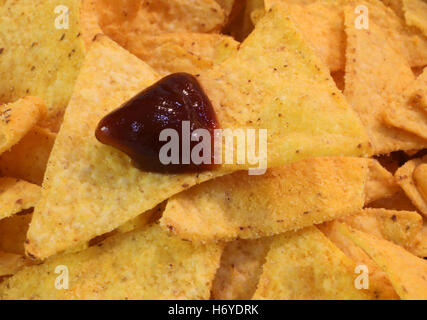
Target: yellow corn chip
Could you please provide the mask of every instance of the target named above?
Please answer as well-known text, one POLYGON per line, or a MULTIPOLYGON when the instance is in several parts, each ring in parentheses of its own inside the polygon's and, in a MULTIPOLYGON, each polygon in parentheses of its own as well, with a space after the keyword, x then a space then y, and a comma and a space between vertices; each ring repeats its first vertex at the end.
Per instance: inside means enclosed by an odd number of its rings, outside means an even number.
POLYGON ((219 31, 221 27, 225 24, 227 17, 220 5, 214 0, 158 0, 154 1, 124 0, 115 1, 107 0, 100 0, 98 5, 99 17, 99 22, 104 33, 120 44, 127 38, 129 34, 139 35, 148 34, 158 34, 164 32, 212 32, 219 31))
POLYGON ((379 267, 376 264, 362 249, 357 246, 350 240, 338 231, 338 222, 334 221, 326 223, 317 226, 340 250, 358 266, 364 265, 368 268, 369 276, 369 290, 377 300, 398 300, 399 298, 387 276, 383 270, 379 267))
MULTIPOLYGON (((383 29, 377 23, 378 21, 375 16, 369 15, 369 29, 358 30, 355 23, 357 16, 353 6, 346 6, 345 13, 345 21, 348 44, 346 54, 347 56, 345 94, 348 100, 360 117, 369 134, 376 154, 383 154, 398 150, 420 149, 427 144, 424 140, 398 129, 389 127, 383 123, 382 116, 383 112, 389 108, 391 101, 396 101, 402 94, 404 90, 414 79, 413 73, 404 58, 394 50, 392 45, 383 29)), ((374 6, 367 2, 359 2, 369 7, 369 12, 374 11, 374 6)))
POLYGON ((129 34, 126 43, 121 43, 125 48, 132 53, 143 60, 159 73, 162 75, 178 72, 185 72, 194 74, 198 74, 203 70, 211 68, 216 61, 221 61, 221 59, 217 59, 218 53, 218 48, 229 47, 229 55, 235 52, 239 43, 230 37, 217 34, 189 33, 164 33, 157 35, 137 35, 129 34))
POLYGON ((0 277, 6 276, 10 276, 14 274, 20 270, 24 265, 24 257, 20 255, 9 253, 0 252, 0 277))
POLYGON ((413 174, 417 166, 427 162, 427 155, 422 158, 413 159, 407 162, 401 167, 396 171, 395 176, 397 182, 402 188, 405 192, 408 197, 421 213, 423 213, 427 218, 427 201, 423 197, 415 184, 413 174))
POLYGON ((43 258, 76 245, 113 230, 127 221, 152 208, 172 195, 200 182, 213 177, 212 173, 184 175, 173 175, 142 172, 132 166, 129 157, 117 150, 98 142, 95 137, 95 128, 102 117, 155 81, 158 77, 148 66, 104 36, 99 36, 92 45, 77 81, 74 94, 67 109, 63 124, 56 140, 45 176, 44 187, 41 201, 36 208, 28 234, 27 251, 34 256, 43 258))
POLYGON ((391 108, 384 113, 384 119, 388 124, 397 128, 400 128, 417 135, 427 140, 427 68, 425 68, 424 72, 406 89, 401 99, 391 108))
POLYGON ((392 9, 398 17, 403 18, 404 18, 404 15, 402 5, 402 0, 381 0, 384 4, 392 9))
POLYGON ((382 209, 365 209, 354 215, 338 219, 341 221, 354 228, 373 235, 379 238, 383 238, 403 247, 408 248, 414 244, 423 224, 422 216, 416 212, 408 211, 401 211, 382 209))
POLYGON ((212 69, 202 74, 200 79, 216 110, 219 122, 223 128, 238 128, 267 129, 268 167, 279 166, 286 161, 294 161, 316 156, 358 156, 370 153, 369 143, 364 129, 355 115, 334 83, 327 69, 317 57, 286 15, 286 10, 281 6, 276 6, 258 22, 254 32, 243 42, 238 53, 212 69))
POLYGON ((425 36, 427 36, 427 3, 422 0, 402 0, 405 19, 408 25, 416 27, 422 31, 425 36))
POLYGON ((416 256, 423 258, 427 258, 427 221, 425 220, 422 228, 417 237, 415 243, 410 247, 406 249, 416 256))
MULTIPOLYGON (((133 168, 128 157, 114 149, 99 143, 93 135, 99 119, 154 81, 157 77, 149 67, 104 37, 100 37, 92 46, 76 84, 75 91, 53 150, 45 177, 43 198, 35 211, 28 235, 27 252, 39 258, 43 258, 99 235, 112 231, 120 225, 177 193, 200 182, 208 180, 225 172, 183 175, 145 173, 133 168)), ((363 128, 353 111, 349 108, 328 74, 284 15, 282 9, 274 10, 260 21, 255 31, 241 47, 237 54, 201 76, 203 87, 212 101, 222 128, 268 128, 268 166, 282 165, 286 162, 318 155, 361 155, 369 152, 369 144, 363 128), (289 37, 289 46, 277 52, 274 42, 284 44, 284 37, 289 37), (273 76, 274 81, 266 81, 273 76)))
MULTIPOLYGON (((343 70, 345 66, 345 56, 346 36, 344 30, 344 24, 343 5, 342 1, 317 1, 306 5, 302 4, 288 4, 289 13, 297 26, 312 45, 317 53, 328 66, 331 72, 343 70)), ((283 4, 289 2, 282 0, 283 4)))
POLYGON ((215 300, 247 300, 251 299, 256 289, 262 270, 266 255, 269 249, 271 242, 271 238, 263 238, 254 240, 237 240, 226 244, 221 259, 221 263, 214 280, 212 287, 212 291, 211 298, 215 300))
POLYGON ((38 185, 42 184, 43 179, 50 153, 56 138, 56 134, 50 131, 49 129, 35 126, 14 146, 10 150, 0 155, 0 174, 4 176, 10 176, 25 180, 38 185))
POLYGON ((185 239, 204 240, 246 238, 258 238, 298 229, 354 213, 363 207, 364 199, 364 189, 367 173, 367 163, 365 159, 351 158, 316 158, 269 169, 266 174, 259 176, 250 176, 245 172, 239 172, 209 181, 177 195, 169 199, 160 224, 185 239))
POLYGON ((325 236, 316 227, 310 227, 302 230, 281 235, 274 238, 264 266, 258 287, 252 299, 309 300, 350 299, 368 299, 373 298, 370 292, 363 289, 359 290, 355 288, 354 281, 357 276, 355 269, 356 265, 348 258, 325 236))
POLYGON ((103 32, 100 26, 98 14, 98 4, 99 6, 98 0, 82 0, 80 10, 80 20, 82 37, 86 50, 88 50, 94 39, 97 34, 102 34, 103 32))
POLYGON ((378 199, 390 197, 399 191, 399 187, 396 183, 392 174, 383 167, 381 165, 377 160, 373 159, 368 159, 368 177, 367 182, 365 188, 365 204, 368 204, 378 199))
POLYGON ((31 208, 35 206, 38 202, 40 198, 41 192, 41 188, 38 186, 19 179, 3 177, 0 177, 0 220, 8 217, 23 210, 31 208))
POLYGON ((1 154, 8 150, 22 139, 25 134, 32 129, 32 128, 45 114, 46 108, 42 100, 36 97, 25 97, 13 103, 2 105, 0 107, 0 154, 1 154))
POLYGON ((153 299, 208 299, 212 282, 219 264, 222 249, 220 245, 214 244, 195 244, 181 240, 169 235, 155 225, 143 229, 115 236, 89 249, 77 253, 63 254, 47 260, 44 264, 25 268, 13 277, 0 284, 0 299, 153 299), (59 265, 68 269, 69 289, 59 290, 55 288, 56 279, 59 275, 54 272, 59 265))
POLYGON ((406 300, 423 300, 427 299, 427 261, 419 258, 413 255, 404 249, 392 243, 357 230, 351 230, 343 224, 338 227, 340 232, 352 240, 355 244, 359 246, 385 271, 393 286, 400 298, 406 300))
POLYGON ((63 113, 71 95, 74 83, 79 71, 83 58, 84 51, 79 22, 79 0, 51 0, 41 1, 25 0, 19 1, 5 0, 0 7, 0 68, 0 101, 11 102, 28 95, 39 96, 45 101, 48 108, 47 117, 42 124, 58 130, 63 113))
POLYGON ((413 178, 417 189, 423 198, 426 203, 427 201, 427 163, 423 163, 416 167, 413 174, 413 178))
POLYGON ((4 219, 0 221, 0 251, 22 255, 25 255, 24 244, 26 238, 26 234, 32 217, 32 213, 24 214, 21 213, 4 219))

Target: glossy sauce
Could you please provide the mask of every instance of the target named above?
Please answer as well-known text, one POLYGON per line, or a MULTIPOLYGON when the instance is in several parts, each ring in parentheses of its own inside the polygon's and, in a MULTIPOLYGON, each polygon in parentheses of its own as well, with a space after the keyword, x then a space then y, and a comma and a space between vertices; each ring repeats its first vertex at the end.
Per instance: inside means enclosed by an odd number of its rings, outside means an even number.
MULTIPOLYGON (((185 73, 176 73, 166 77, 146 89, 116 110, 104 117, 100 122, 96 130, 96 138, 102 143, 120 150, 130 156, 135 166, 144 171, 177 173, 202 171, 212 169, 212 164, 203 164, 196 165, 191 160, 189 164, 173 164, 165 165, 160 162, 159 156, 160 150, 167 142, 159 141, 160 132, 165 129, 174 129, 179 133, 180 146, 182 146, 182 121, 190 121, 190 132, 199 129, 205 129, 210 132, 211 140, 211 163, 213 163, 214 129, 219 128, 214 110, 210 101, 195 77, 185 73)), ((200 142, 190 142, 191 149, 200 142)), ((180 161, 182 152, 180 147, 180 161)))

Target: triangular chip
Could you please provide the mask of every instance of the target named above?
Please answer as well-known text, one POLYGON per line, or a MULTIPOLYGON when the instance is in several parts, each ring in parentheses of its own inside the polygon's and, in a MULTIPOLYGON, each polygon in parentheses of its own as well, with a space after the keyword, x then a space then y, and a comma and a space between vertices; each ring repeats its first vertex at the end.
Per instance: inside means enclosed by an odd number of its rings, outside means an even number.
POLYGON ((200 79, 209 97, 216 108, 217 115, 221 128, 240 128, 267 129, 268 167, 281 165, 286 161, 291 161, 319 156, 362 156, 370 153, 369 143, 364 129, 357 116, 348 105, 332 79, 327 68, 316 55, 287 15, 285 7, 275 6, 258 22, 254 31, 242 44, 236 54, 210 70, 201 74, 200 79))
MULTIPOLYGON (((191 186, 225 173, 221 170, 214 173, 172 175, 141 172, 132 166, 128 157, 116 150, 101 144, 95 139, 94 131, 101 118, 157 79, 157 75, 144 63, 104 37, 100 37, 92 46, 76 84, 75 91, 53 150, 45 177, 43 198, 35 212, 28 236, 27 252, 37 257, 43 258, 104 233, 111 231, 130 219, 151 208, 173 195, 191 186)), ((363 155, 369 152, 369 142, 361 124, 333 82, 328 73, 290 22, 284 16, 282 9, 277 8, 259 22, 256 30, 241 47, 237 54, 200 76, 203 87, 212 100, 221 128, 268 128, 268 166, 281 165, 290 161, 320 155, 363 155), (282 46, 287 36, 289 45, 280 51, 276 50, 275 41, 282 46), (264 81, 270 78, 277 80, 264 81)))
POLYGON ((400 299, 383 270, 360 248, 350 240, 339 232, 339 222, 334 221, 326 223, 317 226, 341 251, 357 265, 362 265, 367 267, 369 274, 368 290, 373 293, 374 299, 383 300, 396 300, 400 299))
MULTIPOLYGON (((305 4, 302 2, 294 3, 290 3, 286 0, 281 0, 282 3, 287 3, 290 16, 306 38, 313 46, 316 52, 325 62, 328 66, 331 72, 340 70, 344 70, 345 64, 345 50, 346 42, 344 26, 343 1, 315 1, 309 4, 305 4)), ((270 10, 270 7, 265 8, 270 10)))
POLYGON ((381 114, 391 107, 390 103, 399 99, 408 85, 415 79, 410 67, 402 55, 397 52, 384 29, 378 23, 378 18, 370 12, 375 12, 375 6, 369 2, 359 2, 369 8, 369 29, 358 30, 355 22, 358 17, 353 6, 345 6, 345 22, 347 37, 347 54, 345 94, 348 100, 360 117, 369 134, 376 154, 383 154, 398 150, 420 149, 427 144, 424 140, 398 129, 390 127, 383 122, 381 114))
POLYGON ((368 177, 365 189, 366 198, 365 199, 365 204, 368 204, 378 199, 390 197, 399 191, 399 187, 395 181, 393 175, 380 164, 377 160, 373 159, 369 159, 368 162, 368 177))
POLYGON ((315 158, 269 169, 266 174, 259 176, 248 176, 246 172, 239 172, 212 180, 192 188, 169 199, 160 224, 183 238, 204 241, 210 240, 242 238, 256 238, 278 234, 290 230, 295 230, 354 213, 363 207, 365 196, 364 190, 367 176, 367 160, 358 158, 315 158))
POLYGON ((4 153, 21 140, 46 113, 46 108, 42 100, 36 97, 25 97, 13 103, 2 105, 0 105, 0 154, 4 153))
POLYGON ((407 250, 413 253, 413 254, 422 258, 427 258, 427 221, 424 221, 424 224, 421 230, 417 236, 416 242, 407 250))
POLYGON ((76 253, 64 254, 51 258, 41 265, 27 267, 0 285, 0 299, 122 299, 209 299, 211 285, 219 264, 222 250, 221 245, 215 244, 196 244, 178 239, 169 235, 158 226, 154 226, 115 236, 89 249, 76 253), (65 269, 68 277, 68 289, 58 290, 55 285, 58 274, 55 274, 58 266, 62 268, 59 272, 63 274, 65 269))
POLYGON ((406 248, 411 247, 416 241, 423 224, 422 216, 416 212, 412 211, 402 211, 370 208, 362 210, 356 214, 338 219, 341 221, 354 228, 373 235, 379 238, 383 238, 396 244, 406 248))
POLYGON ((427 140, 427 67, 423 72, 405 91, 401 100, 398 101, 393 107, 388 109, 384 114, 384 120, 390 125, 407 131, 427 140))
POLYGON ((354 283, 357 276, 355 272, 355 263, 348 258, 325 236, 316 227, 311 227, 295 232, 291 232, 274 238, 270 251, 267 256, 257 290, 252 299, 285 300, 319 300, 342 299, 368 299, 373 298, 371 293, 364 289, 356 289, 354 283))
POLYGON ((257 287, 260 276, 262 272, 262 267, 265 262, 266 255, 269 250, 272 238, 268 237, 254 240, 238 240, 227 243, 224 249, 221 259, 221 263, 214 280, 212 287, 212 293, 211 298, 215 300, 247 300, 251 299, 257 287))
POLYGON ((26 209, 34 207, 38 202, 40 198, 41 194, 41 189, 39 186, 29 183, 25 181, 12 178, 4 177, 0 177, 0 220, 11 216, 14 214, 26 209))
POLYGON ((427 261, 419 258, 413 255, 404 249, 390 242, 375 237, 360 231, 351 229, 342 224, 339 229, 341 233, 351 239, 354 243, 360 247, 385 271, 393 286, 400 298, 406 300, 427 300, 427 261))
POLYGON ((427 199, 425 199, 418 189, 416 184, 414 180, 414 173, 417 167, 422 164, 427 163, 427 155, 422 158, 418 158, 408 161, 401 167, 396 171, 395 175, 397 183, 400 185, 408 197, 421 213, 423 213, 427 218, 427 199))
POLYGON ((47 128, 43 128, 39 126, 35 126, 14 146, 9 151, 5 152, 0 155, 0 174, 4 176, 10 176, 25 180, 38 185, 42 184, 43 179, 49 157, 57 135, 47 128))
POLYGON ((92 45, 77 81, 74 94, 67 109, 63 124, 54 145, 45 177, 42 199, 36 208, 28 235, 27 251, 32 255, 43 258, 110 231, 143 212, 152 208, 169 197, 197 183, 211 178, 213 174, 172 175, 142 172, 132 166, 129 158, 121 152, 97 141, 95 137, 95 129, 101 118, 155 81, 157 76, 150 67, 104 36, 99 36, 92 45))
POLYGON ((414 181, 417 188, 417 189, 423 198, 426 203, 427 201, 427 163, 424 163, 417 166, 414 171, 413 176, 414 181))
POLYGON ((79 23, 79 0, 47 0, 36 3, 32 0, 23 0, 21 1, 2 1, 0 8, 0 67, 0 101, 11 102, 28 95, 40 96, 45 101, 48 108, 47 119, 43 122, 54 129, 58 129, 65 109, 71 96, 75 80, 78 74, 84 55, 84 50, 79 23))

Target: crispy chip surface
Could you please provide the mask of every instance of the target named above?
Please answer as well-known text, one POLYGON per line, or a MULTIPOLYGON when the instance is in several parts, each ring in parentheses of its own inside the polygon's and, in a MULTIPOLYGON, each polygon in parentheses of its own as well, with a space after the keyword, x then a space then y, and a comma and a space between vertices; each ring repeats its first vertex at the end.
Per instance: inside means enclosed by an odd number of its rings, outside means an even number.
POLYGON ((51 131, 47 128, 43 128, 39 126, 35 126, 15 145, 8 151, 0 155, 0 174, 4 176, 10 176, 25 180, 38 185, 42 184, 43 179, 50 153, 56 138, 56 134, 51 131))
POLYGON ((358 158, 316 158, 269 169, 266 174, 259 176, 250 176, 245 172, 239 172, 209 181, 177 195, 169 200, 160 224, 184 238, 204 241, 209 240, 243 238, 257 238, 282 233, 289 230, 295 230, 343 216, 352 214, 362 208, 364 201, 364 191, 367 174, 367 160, 358 158))
POLYGON ((48 260, 42 265, 27 267, 13 277, 0 284, 0 299, 142 299, 208 299, 212 282, 219 263, 222 249, 220 245, 214 244, 195 244, 181 240, 169 235, 155 225, 128 233, 115 236, 98 245, 77 253, 62 254, 48 260), (56 290, 55 285, 55 280, 58 276, 54 270, 59 266, 68 267, 69 289, 65 290, 56 290))
POLYGON ((368 162, 368 177, 365 188, 366 199, 365 200, 365 204, 368 204, 376 200, 383 198, 387 198, 392 196, 399 191, 399 187, 395 181, 393 175, 381 165, 378 161, 374 159, 370 159, 368 162))
POLYGON ((75 93, 72 98, 54 146, 45 177, 41 202, 36 208, 28 234, 27 252, 37 257, 43 258, 110 231, 143 212, 152 208, 172 195, 179 192, 192 185, 212 177, 212 173, 172 175, 142 172, 132 166, 129 158, 119 151, 98 142, 95 137, 95 129, 101 118, 140 91, 155 81, 157 77, 151 68, 104 36, 100 36, 92 45, 76 84, 75 93))
POLYGON ((41 194, 41 188, 38 186, 19 179, 4 177, 0 177, 0 220, 11 216, 14 214, 26 209, 34 207, 38 202, 40 198, 41 194))
POLYGON ((397 183, 402 187, 408 197, 417 208, 420 212, 427 216, 427 199, 424 199, 417 187, 414 180, 414 172, 418 166, 424 163, 427 163, 427 155, 422 158, 413 159, 407 162, 401 167, 396 171, 395 175, 397 183))
POLYGON ((74 83, 83 60, 84 52, 83 42, 81 38, 79 19, 79 12, 80 0, 48 0, 42 1, 24 0, 20 1, 6 0, 0 5, 0 75, 0 101, 7 102, 13 102, 25 96, 31 95, 41 97, 46 103, 48 110, 44 124, 58 130, 63 113, 72 93, 74 83), (68 9, 68 25, 66 15, 68 9))
POLYGON ((406 300, 423 300, 427 299, 427 261, 419 258, 413 255, 404 249, 392 243, 357 230, 351 230, 344 225, 340 225, 339 231, 352 240, 355 244, 359 246, 385 271, 393 286, 400 298, 406 300))
POLYGON ((416 27, 422 31, 425 36, 427 36, 427 3, 422 0, 402 0, 405 19, 408 25, 416 27))
MULTIPOLYGON (((387 126, 382 119, 382 114, 390 107, 390 101, 394 101, 399 99, 408 85, 414 80, 414 76, 407 62, 394 48, 383 28, 378 24, 379 18, 370 16, 368 29, 357 30, 355 22, 357 15, 354 11, 354 6, 346 6, 345 13, 345 22, 347 37, 347 49, 346 80, 344 93, 348 100, 360 117, 369 134, 376 154, 381 154, 399 150, 419 149, 427 144, 424 140, 398 129, 387 126)), ((360 2, 369 8, 369 12, 374 11, 376 7, 367 2, 360 2)))
POLYGON ((216 109, 218 119, 223 128, 240 128, 267 129, 268 166, 279 166, 285 162, 318 156, 359 156, 369 154, 370 150, 368 139, 362 126, 357 117, 348 105, 333 81, 327 69, 316 55, 288 17, 285 8, 281 6, 276 6, 258 22, 254 31, 244 42, 237 53, 212 69, 202 74, 199 78, 216 109))
POLYGON ((265 262, 266 255, 269 250, 272 238, 262 238, 254 240, 238 240, 227 243, 221 258, 221 263, 214 280, 212 287, 212 293, 211 298, 215 300, 247 300, 251 299, 257 287, 262 270, 262 267, 265 262))
POLYGON ((415 243, 423 225, 423 220, 421 215, 413 211, 402 211, 382 209, 375 209, 374 208, 361 210, 358 214, 338 219, 341 221, 354 228, 373 235, 379 238, 383 238, 396 244, 406 248, 410 247, 415 243))
POLYGON ((310 227, 299 231, 277 236, 273 240, 270 251, 267 256, 266 260, 257 290, 254 295, 253 299, 301 300, 306 299, 320 300, 339 299, 370 299, 372 294, 366 290, 359 290, 355 288, 354 281, 357 275, 354 271, 356 265, 348 258, 325 236, 316 227, 310 227))
POLYGON ((417 189, 423 198, 426 203, 427 201, 427 163, 423 163, 416 167, 413 174, 413 178, 417 189))
POLYGON ((405 91, 401 100, 400 100, 391 108, 385 111, 384 115, 384 120, 390 125, 407 131, 427 140, 427 67, 423 72, 405 91))
POLYGON ((399 300, 399 298, 386 274, 365 252, 346 237, 339 232, 339 222, 335 221, 325 223, 317 226, 340 250, 357 265, 363 265, 367 267, 369 274, 369 290, 375 299, 382 300, 399 300))
POLYGON ((46 113, 46 107, 41 99, 36 97, 25 97, 15 102, 3 105, 0 106, 0 155, 6 151, 7 151, 21 140, 46 113))

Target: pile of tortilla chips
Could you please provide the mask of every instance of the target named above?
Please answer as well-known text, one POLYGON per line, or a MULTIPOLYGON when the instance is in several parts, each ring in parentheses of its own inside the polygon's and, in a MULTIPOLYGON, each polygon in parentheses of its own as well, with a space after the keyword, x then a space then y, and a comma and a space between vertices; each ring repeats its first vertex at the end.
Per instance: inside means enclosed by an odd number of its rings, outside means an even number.
MULTIPOLYGON (((117 0, 8 0, 0 2, 0 300, 27 299, 266 299, 281 300, 364 299, 372 300, 427 299, 427 3, 423 0, 117 0), (209 171, 174 174, 138 170, 127 155, 96 140, 95 129, 101 119, 143 90, 170 73, 188 72, 197 78, 212 103, 221 129, 266 129, 267 167, 263 175, 249 175, 253 163, 221 165, 209 171)), ((238 151, 236 143, 227 150, 238 151)))

